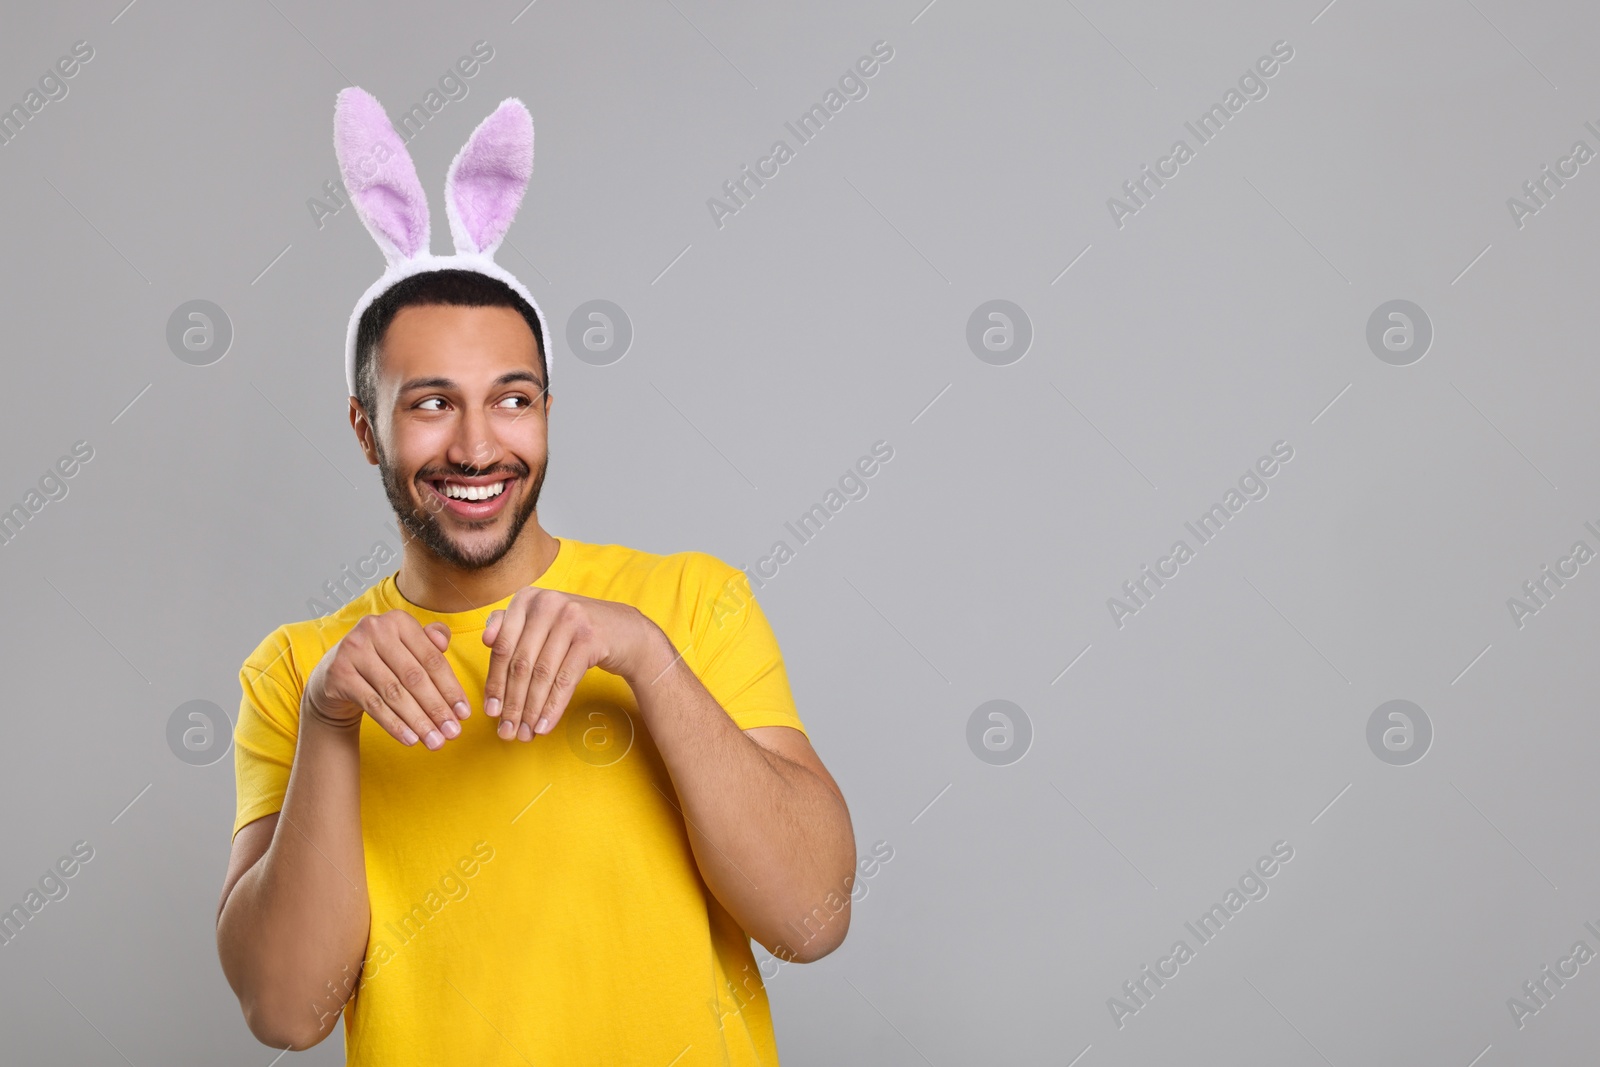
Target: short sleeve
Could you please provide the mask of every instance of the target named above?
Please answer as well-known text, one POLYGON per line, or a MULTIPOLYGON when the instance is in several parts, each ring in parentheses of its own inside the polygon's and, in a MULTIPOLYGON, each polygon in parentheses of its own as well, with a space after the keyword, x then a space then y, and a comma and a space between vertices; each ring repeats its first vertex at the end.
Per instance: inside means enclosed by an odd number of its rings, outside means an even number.
POLYGON ((282 809, 297 741, 301 685, 295 671, 289 639, 282 627, 268 636, 246 660, 239 673, 242 697, 234 735, 234 760, 236 784, 236 816, 233 828, 234 836, 247 824, 282 809))
POLYGON ((789 726, 806 734, 793 697, 777 639, 743 572, 709 555, 694 552, 712 571, 701 587, 701 599, 696 612, 691 646, 686 655, 704 686, 741 729, 766 726, 789 726))

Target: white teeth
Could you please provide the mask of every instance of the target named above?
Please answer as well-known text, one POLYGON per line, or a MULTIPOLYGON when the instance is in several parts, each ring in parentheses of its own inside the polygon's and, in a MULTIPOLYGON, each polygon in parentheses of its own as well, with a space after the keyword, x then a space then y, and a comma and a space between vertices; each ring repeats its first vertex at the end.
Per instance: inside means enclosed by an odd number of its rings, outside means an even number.
POLYGON ((505 483, 502 481, 481 486, 470 486, 451 483, 446 483, 444 489, 444 495, 452 498, 471 501, 478 501, 492 498, 499 495, 504 489, 505 483))

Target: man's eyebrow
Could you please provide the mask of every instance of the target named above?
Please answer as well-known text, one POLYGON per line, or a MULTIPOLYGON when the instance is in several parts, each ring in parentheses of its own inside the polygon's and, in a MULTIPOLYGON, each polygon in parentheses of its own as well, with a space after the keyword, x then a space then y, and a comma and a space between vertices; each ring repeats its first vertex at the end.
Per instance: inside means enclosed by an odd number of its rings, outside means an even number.
MULTIPOLYGON (((402 394, 419 389, 438 389, 453 390, 458 388, 458 384, 453 380, 444 377, 435 376, 410 379, 399 388, 402 394)), ((520 381, 531 383, 542 390, 544 386, 538 376, 527 370, 515 370, 503 374, 491 384, 498 386, 520 381)))
POLYGON ((456 383, 452 380, 441 377, 423 377, 412 379, 404 383, 400 389, 402 393, 421 388, 432 388, 455 389, 456 383))

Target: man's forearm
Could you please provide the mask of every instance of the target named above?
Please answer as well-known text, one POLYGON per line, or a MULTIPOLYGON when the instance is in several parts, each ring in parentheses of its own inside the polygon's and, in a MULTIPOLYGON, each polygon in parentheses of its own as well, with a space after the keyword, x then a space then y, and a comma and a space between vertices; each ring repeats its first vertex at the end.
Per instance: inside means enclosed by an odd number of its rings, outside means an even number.
POLYGON ((747 737, 706 689, 659 629, 659 640, 630 681, 642 717, 672 778, 683 814, 698 867, 709 888, 750 936, 779 956, 810 959, 832 950, 843 936, 848 917, 812 938, 803 923, 822 907, 830 894, 849 902, 855 859, 848 811, 841 797, 812 771, 769 751, 747 737))
POLYGON ((253 1033, 268 1044, 308 1047, 329 1033, 360 974, 370 922, 359 811, 359 724, 337 728, 302 712, 295 758, 271 847, 234 885, 222 908, 218 926, 219 953, 226 976, 239 997, 253 1033))

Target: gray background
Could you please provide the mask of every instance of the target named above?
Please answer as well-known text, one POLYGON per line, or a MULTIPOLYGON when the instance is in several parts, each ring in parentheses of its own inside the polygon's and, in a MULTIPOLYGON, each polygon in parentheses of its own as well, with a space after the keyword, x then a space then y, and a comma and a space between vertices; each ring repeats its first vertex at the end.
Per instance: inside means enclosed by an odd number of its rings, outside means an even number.
MULTIPOLYGON (((860 852, 892 845, 838 952, 769 981, 785 1064, 1498 1064, 1575 1062, 1600 1042, 1600 963, 1591 963, 1519 1030, 1505 1002, 1600 920, 1593 635, 1600 620, 1600 565, 1589 564, 1520 629, 1505 602, 1599 523, 1592 298, 1600 163, 1591 163, 1520 229, 1505 202, 1600 120, 1600 16, 1588 5, 1475 0, 1218 5, 819 3, 748 7, 679 0, 341 7, 277 0, 223 7, 115 2, 85 8, 17 7, 0 42, 0 103, 13 103, 80 38, 96 55, 0 154, 7 411, 0 423, 0 508, 10 508, 80 438, 96 455, 0 554, 7 674, 0 901, 9 908, 78 839, 96 855, 0 956, 0 1012, 8 1063, 265 1063, 215 958, 214 916, 234 809, 231 757, 192 767, 169 751, 165 727, 179 704, 206 699, 236 715, 242 657, 380 539, 399 547, 381 489, 348 429, 340 352, 349 311, 383 260, 351 209, 316 225, 306 204, 336 172, 330 126, 336 91, 359 83, 398 116, 481 38, 495 57, 411 142, 444 252, 442 175, 467 133, 506 95, 526 101, 537 125, 534 182, 499 259, 537 293, 556 329, 552 459, 540 517, 555 535, 752 563, 878 439, 895 457, 761 593, 816 747, 849 797, 860 852), (881 38, 895 57, 745 208, 718 229, 705 204, 881 38), (1280 839, 1296 850, 1269 887, 1120 1029, 1106 1004, 1280 839), (1268 487, 1121 629, 1105 605, 1280 439, 1295 450, 1268 487), (1295 57, 1121 229, 1105 203, 1281 39, 1295 57), (636 337, 619 363, 585 365, 563 343, 572 310, 596 297, 624 307, 636 337), (965 342, 968 316, 991 298, 1020 304, 1035 330, 1031 350, 1006 367, 980 361, 965 342), (1367 718, 1388 699, 1416 701, 1435 729, 1425 760, 1393 767, 1368 748, 1367 718), (1420 304, 1436 335, 1421 361, 1393 367, 1367 347, 1367 318, 1393 298, 1420 304), (181 363, 164 338, 174 308, 214 300, 236 330, 226 357, 206 367, 181 363), (968 748, 968 717, 995 698, 1016 702, 1033 727, 1026 759, 995 767, 968 748)), ((340 1063, 340 1037, 287 1061, 340 1063)))

